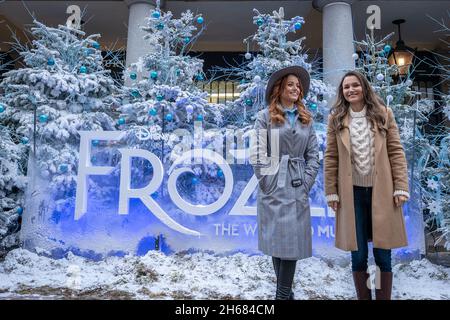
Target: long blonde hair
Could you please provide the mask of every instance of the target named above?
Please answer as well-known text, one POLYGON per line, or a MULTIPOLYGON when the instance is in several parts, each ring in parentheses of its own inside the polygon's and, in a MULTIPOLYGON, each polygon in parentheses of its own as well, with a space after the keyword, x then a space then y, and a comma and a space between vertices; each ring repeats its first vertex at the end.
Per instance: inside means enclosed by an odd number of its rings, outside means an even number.
POLYGON ((336 97, 337 95, 336 101, 332 107, 330 113, 332 118, 330 123, 336 131, 340 131, 343 127, 343 121, 349 111, 350 105, 343 95, 343 83, 345 78, 349 76, 355 76, 359 81, 361 83, 363 96, 363 102, 366 107, 366 114, 374 129, 376 125, 381 131, 387 131, 386 124, 386 120, 383 111, 383 107, 386 108, 383 101, 377 95, 364 75, 356 71, 349 71, 342 78, 338 87, 336 97))
MULTIPOLYGON (((290 74, 289 74, 276 81, 272 89, 270 96, 269 112, 272 122, 280 124, 284 124, 285 118, 284 111, 280 104, 280 99, 282 91, 287 85, 287 79, 290 74)), ((298 112, 300 121, 304 124, 309 124, 312 120, 312 116, 303 104, 302 100, 304 96, 304 91, 300 81, 296 75, 292 74, 299 80, 300 86, 300 94, 298 98, 294 103, 297 107, 298 112)))

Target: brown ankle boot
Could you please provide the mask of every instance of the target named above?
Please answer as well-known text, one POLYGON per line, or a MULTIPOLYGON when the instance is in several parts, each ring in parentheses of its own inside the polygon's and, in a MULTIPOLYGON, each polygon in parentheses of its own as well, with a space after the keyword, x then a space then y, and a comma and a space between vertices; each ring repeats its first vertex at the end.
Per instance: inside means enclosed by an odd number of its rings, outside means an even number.
POLYGON ((371 291, 367 284, 367 280, 369 279, 369 274, 365 271, 356 271, 358 272, 353 272, 353 278, 355 286, 358 301, 359 300, 372 300, 371 293, 371 291))
POLYGON ((375 292, 376 296, 376 300, 391 300, 393 273, 391 272, 380 272, 380 277, 379 281, 376 281, 377 284, 379 284, 380 288, 376 288, 375 292))

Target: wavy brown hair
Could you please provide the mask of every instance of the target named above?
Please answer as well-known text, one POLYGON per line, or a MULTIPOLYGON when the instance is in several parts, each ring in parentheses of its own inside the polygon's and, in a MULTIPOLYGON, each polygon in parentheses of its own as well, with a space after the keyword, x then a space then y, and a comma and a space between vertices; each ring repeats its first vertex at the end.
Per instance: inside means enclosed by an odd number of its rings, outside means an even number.
POLYGON ((357 71, 350 71, 345 74, 340 82, 338 89, 337 88, 336 101, 330 111, 331 117, 331 121, 330 123, 337 132, 343 129, 343 121, 349 111, 350 106, 349 102, 345 98, 343 92, 343 83, 346 77, 355 76, 359 81, 362 87, 363 98, 363 102, 366 107, 366 115, 371 123, 372 125, 372 130, 377 126, 382 131, 387 132, 385 116, 382 109, 386 107, 384 103, 374 91, 366 77, 357 71))
MULTIPOLYGON (((288 74, 276 81, 272 89, 270 96, 269 113, 272 121, 278 124, 284 124, 285 120, 285 114, 280 102, 281 94, 283 90, 287 85, 287 79, 290 74, 288 74)), ((298 100, 293 103, 297 106, 298 113, 301 123, 305 124, 309 124, 312 120, 312 116, 306 109, 302 101, 304 95, 304 91, 301 82, 295 74, 291 74, 293 75, 299 80, 300 88, 300 92, 298 100)))

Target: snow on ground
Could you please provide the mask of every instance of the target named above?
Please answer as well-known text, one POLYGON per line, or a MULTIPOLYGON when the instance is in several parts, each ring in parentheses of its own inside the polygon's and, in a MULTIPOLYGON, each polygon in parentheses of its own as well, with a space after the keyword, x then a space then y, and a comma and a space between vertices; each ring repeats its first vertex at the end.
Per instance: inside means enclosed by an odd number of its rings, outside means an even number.
MULTIPOLYGON (((153 251, 142 257, 132 256, 109 258, 103 261, 95 262, 70 254, 65 259, 55 260, 38 255, 23 249, 15 249, 9 253, 0 264, 0 299, 274 299, 275 279, 271 259, 266 256, 248 256, 240 253, 230 256, 216 256, 206 253, 165 255, 159 252, 153 251)), ((313 257, 298 262, 295 278, 294 290, 296 299, 355 299, 350 266, 343 267, 330 261, 313 257)), ((393 294, 393 299, 450 299, 450 268, 432 264, 428 260, 423 259, 395 265, 393 270, 395 275, 393 294)))

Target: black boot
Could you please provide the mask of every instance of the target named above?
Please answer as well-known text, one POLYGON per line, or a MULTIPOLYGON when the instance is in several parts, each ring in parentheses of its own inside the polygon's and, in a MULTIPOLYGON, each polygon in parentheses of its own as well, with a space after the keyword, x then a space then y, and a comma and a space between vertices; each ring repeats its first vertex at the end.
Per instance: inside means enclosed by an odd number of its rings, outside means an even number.
POLYGON ((291 292, 291 287, 287 286, 278 285, 277 287, 276 296, 275 300, 292 300, 290 299, 291 295, 292 291, 291 292))

